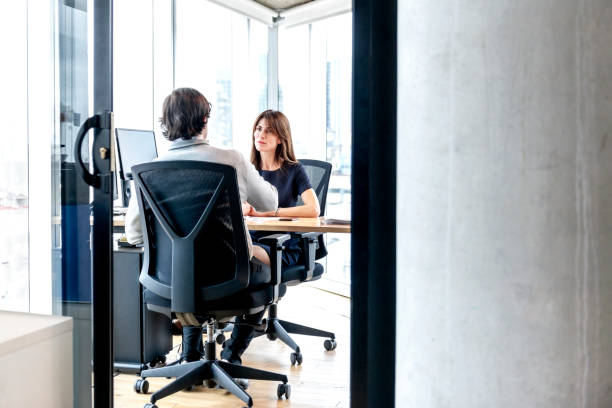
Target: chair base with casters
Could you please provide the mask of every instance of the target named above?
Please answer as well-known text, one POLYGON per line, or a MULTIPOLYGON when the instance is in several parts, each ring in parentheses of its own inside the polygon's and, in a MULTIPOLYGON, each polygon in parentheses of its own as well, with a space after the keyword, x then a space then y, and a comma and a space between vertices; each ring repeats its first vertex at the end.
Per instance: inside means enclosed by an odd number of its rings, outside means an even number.
POLYGON ((289 334, 297 334, 321 337, 328 337, 324 342, 324 346, 327 351, 335 350, 337 344, 334 333, 321 330, 309 327, 278 319, 277 314, 277 304, 273 304, 269 307, 268 314, 268 318, 265 320, 266 330, 262 332, 257 332, 256 336, 266 335, 269 340, 274 340, 278 339, 295 351, 290 356, 290 361, 292 365, 301 364, 303 360, 300 348, 291 337, 289 334))
MULTIPOLYGON (((335 349, 337 345, 334 333, 278 319, 277 315, 279 306, 275 303, 269 306, 268 315, 266 322, 267 326, 265 332, 256 332, 256 336, 266 335, 270 341, 278 339, 294 350, 290 355, 290 361, 292 365, 301 365, 303 358, 300 348, 291 337, 289 334, 297 334, 321 337, 328 337, 324 342, 324 346, 327 351, 331 351, 335 349)), ((300 233, 294 235, 302 237, 305 263, 282 268, 281 276, 282 282, 279 294, 281 298, 286 292, 288 286, 297 285, 304 282, 309 282, 320 279, 324 271, 323 266, 319 263, 314 262, 316 252, 319 247, 318 241, 320 233, 300 233)), ((259 242, 265 241, 265 239, 260 239, 259 242)))
POLYGON ((287 376, 285 375, 238 365, 216 359, 216 343, 213 338, 215 330, 214 321, 210 320, 207 324, 207 340, 204 346, 204 358, 198 361, 191 362, 141 371, 141 379, 137 380, 134 387, 137 392, 147 393, 148 389, 148 383, 146 378, 155 377, 175 377, 177 379, 153 394, 150 399, 150 403, 145 404, 144 408, 157 408, 155 403, 161 399, 177 392, 203 383, 212 388, 217 384, 246 403, 248 407, 252 407, 253 401, 249 394, 235 382, 235 378, 259 380, 280 381, 276 391, 279 399, 283 397, 289 399, 291 391, 287 376))

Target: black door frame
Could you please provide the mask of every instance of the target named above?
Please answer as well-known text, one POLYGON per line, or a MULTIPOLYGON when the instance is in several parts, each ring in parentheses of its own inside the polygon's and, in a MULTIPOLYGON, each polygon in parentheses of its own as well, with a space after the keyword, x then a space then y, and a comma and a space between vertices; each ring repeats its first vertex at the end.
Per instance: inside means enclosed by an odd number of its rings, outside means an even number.
POLYGON ((93 53, 93 112, 106 112, 102 117, 107 118, 100 128, 95 129, 92 156, 95 173, 100 175, 100 188, 94 188, 92 208, 93 223, 92 230, 92 273, 93 307, 93 376, 94 408, 113 408, 113 358, 112 283, 113 279, 112 246, 112 234, 114 166, 114 153, 112 144, 112 112, 113 90, 112 64, 113 36, 112 30, 113 12, 113 0, 94 0, 93 53))
MULTIPOLYGON (((352 156, 352 192, 351 295, 353 300, 351 308, 351 408, 382 406, 391 408, 395 402, 396 320, 396 161, 397 131, 396 127, 397 97, 397 1, 353 0, 353 76, 352 127, 353 131, 352 156)), ((111 129, 97 129, 94 145, 94 166, 109 179, 101 181, 103 188, 94 190, 92 243, 93 297, 94 407, 113 407, 112 344, 112 184, 111 160, 102 158, 98 153, 100 148, 111 149, 111 129)), ((112 111, 112 0, 94 0, 94 112, 112 111)))
POLYGON ((396 320, 396 159, 397 134, 396 123, 397 97, 397 1, 353 0, 353 67, 352 130, 353 134, 352 153, 352 221, 351 268, 351 380, 350 391, 352 408, 373 407, 393 407, 395 402, 396 320))

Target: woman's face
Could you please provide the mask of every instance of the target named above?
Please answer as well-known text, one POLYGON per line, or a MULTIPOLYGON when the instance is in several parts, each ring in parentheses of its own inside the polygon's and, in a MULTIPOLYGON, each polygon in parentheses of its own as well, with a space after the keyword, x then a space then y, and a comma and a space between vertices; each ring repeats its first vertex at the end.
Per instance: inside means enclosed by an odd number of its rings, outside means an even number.
POLYGON ((274 152, 276 149, 278 144, 280 144, 280 139, 278 135, 269 127, 266 119, 262 118, 258 123, 255 130, 254 137, 254 144, 257 151, 262 152, 274 152))

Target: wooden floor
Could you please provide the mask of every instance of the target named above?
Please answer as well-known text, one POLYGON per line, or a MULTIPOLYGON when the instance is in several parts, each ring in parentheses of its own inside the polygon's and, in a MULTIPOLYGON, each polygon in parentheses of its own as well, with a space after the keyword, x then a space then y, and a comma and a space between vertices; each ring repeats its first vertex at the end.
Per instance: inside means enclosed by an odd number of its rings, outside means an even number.
MULTIPOLYGON (((285 320, 335 332, 338 345, 335 351, 327 352, 323 346, 323 338, 296 335, 292 336, 301 349, 303 360, 302 366, 291 366, 289 358, 292 350, 279 341, 270 341, 264 335, 255 339, 243 357, 243 364, 253 367, 287 374, 291 388, 291 396, 289 400, 278 400, 276 396, 277 382, 251 380, 247 391, 253 399, 255 408, 275 407, 310 408, 330 407, 349 408, 350 300, 306 285, 295 286, 291 287, 279 304, 279 318, 285 320)), ((230 407, 243 407, 245 403, 221 389, 210 389, 200 386, 191 391, 183 391, 160 400, 157 404, 159 408, 230 407)), ((120 408, 142 408, 149 400, 149 395, 136 394, 132 389, 137 376, 124 374, 115 377, 114 387, 115 391, 114 406, 120 408)), ((159 389, 172 380, 150 378, 150 393, 159 389)), ((175 360, 174 354, 169 354, 168 361, 175 360)), ((175 337, 175 343, 180 342, 180 337, 175 337)))

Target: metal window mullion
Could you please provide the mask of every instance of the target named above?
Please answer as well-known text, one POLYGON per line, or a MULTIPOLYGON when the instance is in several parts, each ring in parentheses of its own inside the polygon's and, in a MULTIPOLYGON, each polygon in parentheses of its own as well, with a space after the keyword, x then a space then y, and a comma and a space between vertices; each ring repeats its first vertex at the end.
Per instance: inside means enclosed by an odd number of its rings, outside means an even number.
POLYGON ((267 69, 268 108, 271 109, 278 110, 279 102, 279 97, 278 93, 279 88, 278 79, 278 24, 276 21, 268 30, 268 46, 267 69))

